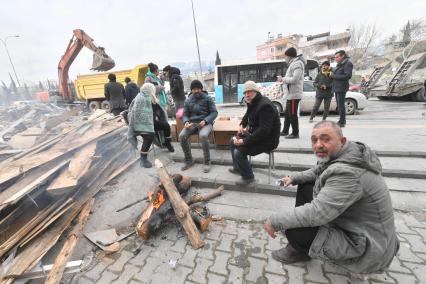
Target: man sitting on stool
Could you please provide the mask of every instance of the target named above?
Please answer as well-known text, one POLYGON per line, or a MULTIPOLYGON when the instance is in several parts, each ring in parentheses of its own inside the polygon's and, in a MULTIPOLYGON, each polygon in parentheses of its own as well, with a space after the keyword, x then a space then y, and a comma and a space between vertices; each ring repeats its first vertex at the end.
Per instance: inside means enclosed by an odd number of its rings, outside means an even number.
POLYGON ((247 155, 253 156, 276 149, 279 143, 281 125, 279 115, 276 109, 267 97, 262 96, 259 88, 255 82, 251 81, 247 81, 244 85, 244 94, 247 105, 247 110, 241 122, 237 136, 232 138, 230 142, 230 147, 233 163, 233 168, 229 168, 229 172, 241 175, 241 179, 236 183, 239 185, 250 185, 255 183, 254 175, 250 164, 248 160, 247 155))

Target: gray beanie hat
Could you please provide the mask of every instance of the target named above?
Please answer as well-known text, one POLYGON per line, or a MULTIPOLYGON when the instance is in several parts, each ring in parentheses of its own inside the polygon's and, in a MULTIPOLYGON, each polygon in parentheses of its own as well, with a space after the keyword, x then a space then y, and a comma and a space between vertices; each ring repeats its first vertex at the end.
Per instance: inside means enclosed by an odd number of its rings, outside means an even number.
POLYGON ((243 89, 243 93, 247 92, 248 91, 255 91, 259 93, 260 93, 260 89, 258 85, 253 81, 246 81, 244 84, 243 89))

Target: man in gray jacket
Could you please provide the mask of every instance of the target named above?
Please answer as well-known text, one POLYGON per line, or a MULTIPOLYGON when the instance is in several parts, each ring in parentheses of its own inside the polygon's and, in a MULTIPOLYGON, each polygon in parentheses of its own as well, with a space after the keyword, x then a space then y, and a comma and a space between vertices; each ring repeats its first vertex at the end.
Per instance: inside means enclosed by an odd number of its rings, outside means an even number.
POLYGON ((285 76, 282 80, 284 88, 288 88, 288 94, 286 100, 286 107, 284 123, 284 127, 282 131, 281 135, 288 139, 295 139, 299 138, 298 110, 299 103, 303 96, 304 67, 306 62, 302 55, 298 56, 295 48, 291 47, 285 51, 285 56, 287 57, 289 65, 285 76), (289 130, 291 124, 292 132, 289 136, 289 130))
POLYGON ((382 168, 379 160, 375 153, 363 143, 347 141, 338 125, 330 121, 322 121, 315 125, 311 137, 313 150, 318 160, 317 165, 306 171, 285 177, 281 181, 283 186, 298 185, 295 208, 282 208, 279 213, 272 216, 263 226, 271 237, 275 237, 275 232, 284 231, 289 243, 286 247, 272 253, 272 258, 285 263, 291 263, 308 260, 312 258, 319 258, 341 266, 354 274, 366 274, 384 271, 391 263, 399 248, 399 242, 396 236, 393 211, 389 191, 381 174, 382 168))

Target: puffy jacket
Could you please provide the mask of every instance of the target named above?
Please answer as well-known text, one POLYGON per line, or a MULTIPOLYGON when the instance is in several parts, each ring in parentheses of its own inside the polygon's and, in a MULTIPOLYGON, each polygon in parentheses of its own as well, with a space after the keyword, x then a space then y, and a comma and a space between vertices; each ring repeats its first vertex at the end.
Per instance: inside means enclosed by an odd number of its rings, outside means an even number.
POLYGON ((195 95, 191 94, 184 104, 183 123, 188 122, 200 122, 203 120, 212 125, 218 114, 215 104, 208 94, 205 92, 203 92, 199 95, 195 95))
POLYGON ((311 169, 292 176, 294 184, 315 183, 313 201, 302 206, 291 208, 281 208, 280 212, 271 217, 272 226, 277 230, 306 227, 319 227, 318 232, 310 248, 309 255, 314 258, 321 258, 341 266, 355 273, 372 273, 384 271, 391 263, 399 248, 399 242, 395 231, 394 216, 389 190, 381 174, 382 168, 379 160, 375 153, 366 145, 358 142, 348 142, 343 147, 336 158, 326 163, 320 163, 311 169))
POLYGON ((352 75, 353 65, 349 58, 345 58, 342 62, 338 63, 334 70, 333 71, 333 92, 342 93, 346 93, 349 89, 349 80, 351 79, 352 75))
POLYGON ((289 61, 289 66, 283 79, 283 83, 287 84, 288 91, 287 100, 296 99, 302 99, 303 95, 304 68, 306 62, 302 55, 298 55, 300 56, 294 58, 289 61))
POLYGON ((323 98, 329 98, 333 96, 332 89, 333 79, 328 75, 324 74, 320 71, 317 75, 314 81, 314 85, 316 88, 316 97, 323 98), (323 89, 322 86, 326 86, 326 89, 323 89))
POLYGON ((179 69, 175 67, 171 67, 169 73, 170 87, 170 91, 171 95, 175 101, 184 101, 185 99, 184 86, 183 81, 180 75, 181 74, 179 69))

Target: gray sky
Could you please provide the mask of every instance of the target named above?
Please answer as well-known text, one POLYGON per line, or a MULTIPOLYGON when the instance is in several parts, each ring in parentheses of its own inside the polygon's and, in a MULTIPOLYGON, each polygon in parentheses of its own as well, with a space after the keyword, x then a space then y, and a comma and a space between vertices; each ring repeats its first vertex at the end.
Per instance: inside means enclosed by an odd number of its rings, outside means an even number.
MULTIPOLYGON (((75 0, 54 1, 50 0, 2 0, 0 14, 0 39, 10 35, 19 34, 20 38, 11 38, 7 42, 19 78, 35 82, 49 78, 57 78, 57 64, 66 47, 74 29, 81 28, 94 39, 96 44, 105 47, 106 52, 117 61, 114 70, 129 69, 140 63, 156 62, 161 68, 170 62, 197 61, 197 56, 190 0, 120 0, 105 0, 101 1, 75 0)), ((217 49, 223 61, 241 59, 255 59, 255 46, 265 41, 268 33, 286 35, 295 33, 307 35, 330 31, 334 33, 343 31, 352 24, 369 23, 376 23, 383 37, 396 33, 410 19, 425 17, 426 5, 425 0, 411 0, 407 1, 385 0, 370 1, 362 0, 352 1, 322 0, 318 1, 248 0, 194 0, 202 60, 214 60, 217 49)), ((71 80, 77 75, 90 73, 92 53, 84 48, 70 69, 71 80)), ((13 73, 3 46, 0 46, 0 79, 9 83, 8 72, 13 73)))

